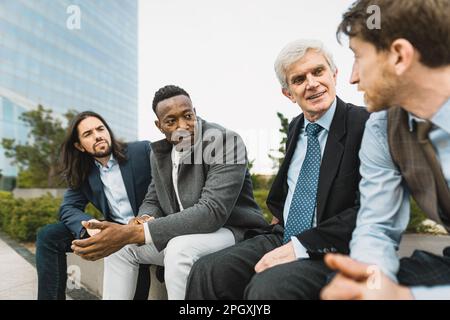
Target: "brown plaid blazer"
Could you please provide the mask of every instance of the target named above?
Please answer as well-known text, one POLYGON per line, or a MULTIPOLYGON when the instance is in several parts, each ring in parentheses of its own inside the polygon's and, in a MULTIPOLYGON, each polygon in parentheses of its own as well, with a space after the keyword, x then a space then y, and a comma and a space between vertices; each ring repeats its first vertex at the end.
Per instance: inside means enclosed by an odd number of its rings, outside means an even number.
POLYGON ((450 213, 446 213, 442 220, 439 211, 437 193, 435 179, 417 138, 415 132, 411 132, 408 123, 408 113, 400 107, 389 108, 387 125, 388 135, 388 142, 391 155, 394 162, 398 167, 402 175, 403 179, 420 208, 427 214, 429 218, 444 226, 450 232, 450 213))

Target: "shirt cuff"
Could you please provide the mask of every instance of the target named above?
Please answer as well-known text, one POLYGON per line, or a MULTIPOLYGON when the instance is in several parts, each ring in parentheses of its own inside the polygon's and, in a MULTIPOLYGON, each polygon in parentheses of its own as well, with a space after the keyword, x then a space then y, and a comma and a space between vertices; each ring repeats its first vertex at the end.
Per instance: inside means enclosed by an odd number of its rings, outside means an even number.
POLYGON ((422 286, 410 287, 411 292, 415 300, 450 300, 450 285, 443 285, 441 286, 428 287, 422 286))
POLYGON ((144 230, 145 240, 145 244, 149 244, 153 243, 149 228, 148 223, 149 222, 147 222, 143 224, 144 230))
POLYGON ((298 239, 297 237, 293 236, 291 239, 294 249, 296 258, 299 259, 301 259, 310 258, 305 247, 304 247, 298 239))

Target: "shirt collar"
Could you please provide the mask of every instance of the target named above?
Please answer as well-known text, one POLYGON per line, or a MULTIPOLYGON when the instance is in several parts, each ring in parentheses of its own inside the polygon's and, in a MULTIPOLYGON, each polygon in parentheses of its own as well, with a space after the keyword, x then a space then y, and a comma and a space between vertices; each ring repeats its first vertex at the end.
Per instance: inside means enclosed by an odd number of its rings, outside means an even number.
POLYGON ((96 166, 100 169, 104 168, 105 169, 109 169, 115 165, 116 163, 117 165, 117 161, 114 157, 112 153, 111 152, 110 158, 107 163, 106 167, 102 167, 104 166, 99 162, 96 159, 95 162, 96 166))
MULTIPOLYGON (((446 102, 431 119, 432 124, 440 128, 450 134, 450 130, 448 124, 449 122, 450 124, 450 99, 446 101, 446 102)), ((426 120, 424 120, 418 117, 417 117, 411 113, 408 113, 408 118, 409 130, 413 132, 415 127, 414 122, 422 122, 426 120)))
POLYGON ((450 124, 449 126, 450 120, 450 100, 449 98, 446 102, 431 119, 431 122, 438 127, 443 130, 450 134, 450 124))
MULTIPOLYGON (((331 106, 324 115, 318 119, 315 123, 319 124, 321 127, 328 131, 330 130, 330 128, 335 112, 337 103, 337 99, 335 97, 335 99, 331 105, 331 106)), ((304 129, 311 122, 306 119, 306 116, 304 119, 305 123, 304 124, 304 129)))

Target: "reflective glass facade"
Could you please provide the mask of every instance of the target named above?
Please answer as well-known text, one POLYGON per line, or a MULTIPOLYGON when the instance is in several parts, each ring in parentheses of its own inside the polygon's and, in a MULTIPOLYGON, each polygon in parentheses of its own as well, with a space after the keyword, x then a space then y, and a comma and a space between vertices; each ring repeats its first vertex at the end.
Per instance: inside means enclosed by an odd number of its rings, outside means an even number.
MULTIPOLYGON (((26 128, 19 122, 18 117, 21 112, 41 104, 46 108, 51 108, 57 116, 64 114, 68 109, 85 110, 93 110, 104 116, 118 137, 126 141, 137 140, 137 115, 138 111, 137 68, 137 9, 137 0, 0 0, 0 139, 4 137, 15 138, 19 140, 26 139, 26 128)), ((0 148, 0 167, 5 175, 15 175, 15 170, 4 160, 4 152, 0 148)))

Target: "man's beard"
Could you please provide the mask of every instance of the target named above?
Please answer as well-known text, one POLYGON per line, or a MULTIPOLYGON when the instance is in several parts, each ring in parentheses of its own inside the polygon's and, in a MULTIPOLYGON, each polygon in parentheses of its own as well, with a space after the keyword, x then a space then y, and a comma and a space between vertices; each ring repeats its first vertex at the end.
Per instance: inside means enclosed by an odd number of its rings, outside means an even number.
POLYGON ((399 79, 395 75, 395 74, 388 70, 384 67, 382 67, 381 76, 377 80, 370 91, 368 90, 365 91, 364 98, 367 108, 369 112, 376 112, 384 110, 389 108, 395 105, 395 97, 397 93, 398 95, 399 79))
POLYGON ((92 149, 94 149, 94 153, 88 153, 95 158, 103 158, 111 155, 112 151, 112 147, 110 145, 107 141, 103 141, 106 143, 107 147, 108 148, 104 151, 95 152, 95 147, 92 149))

